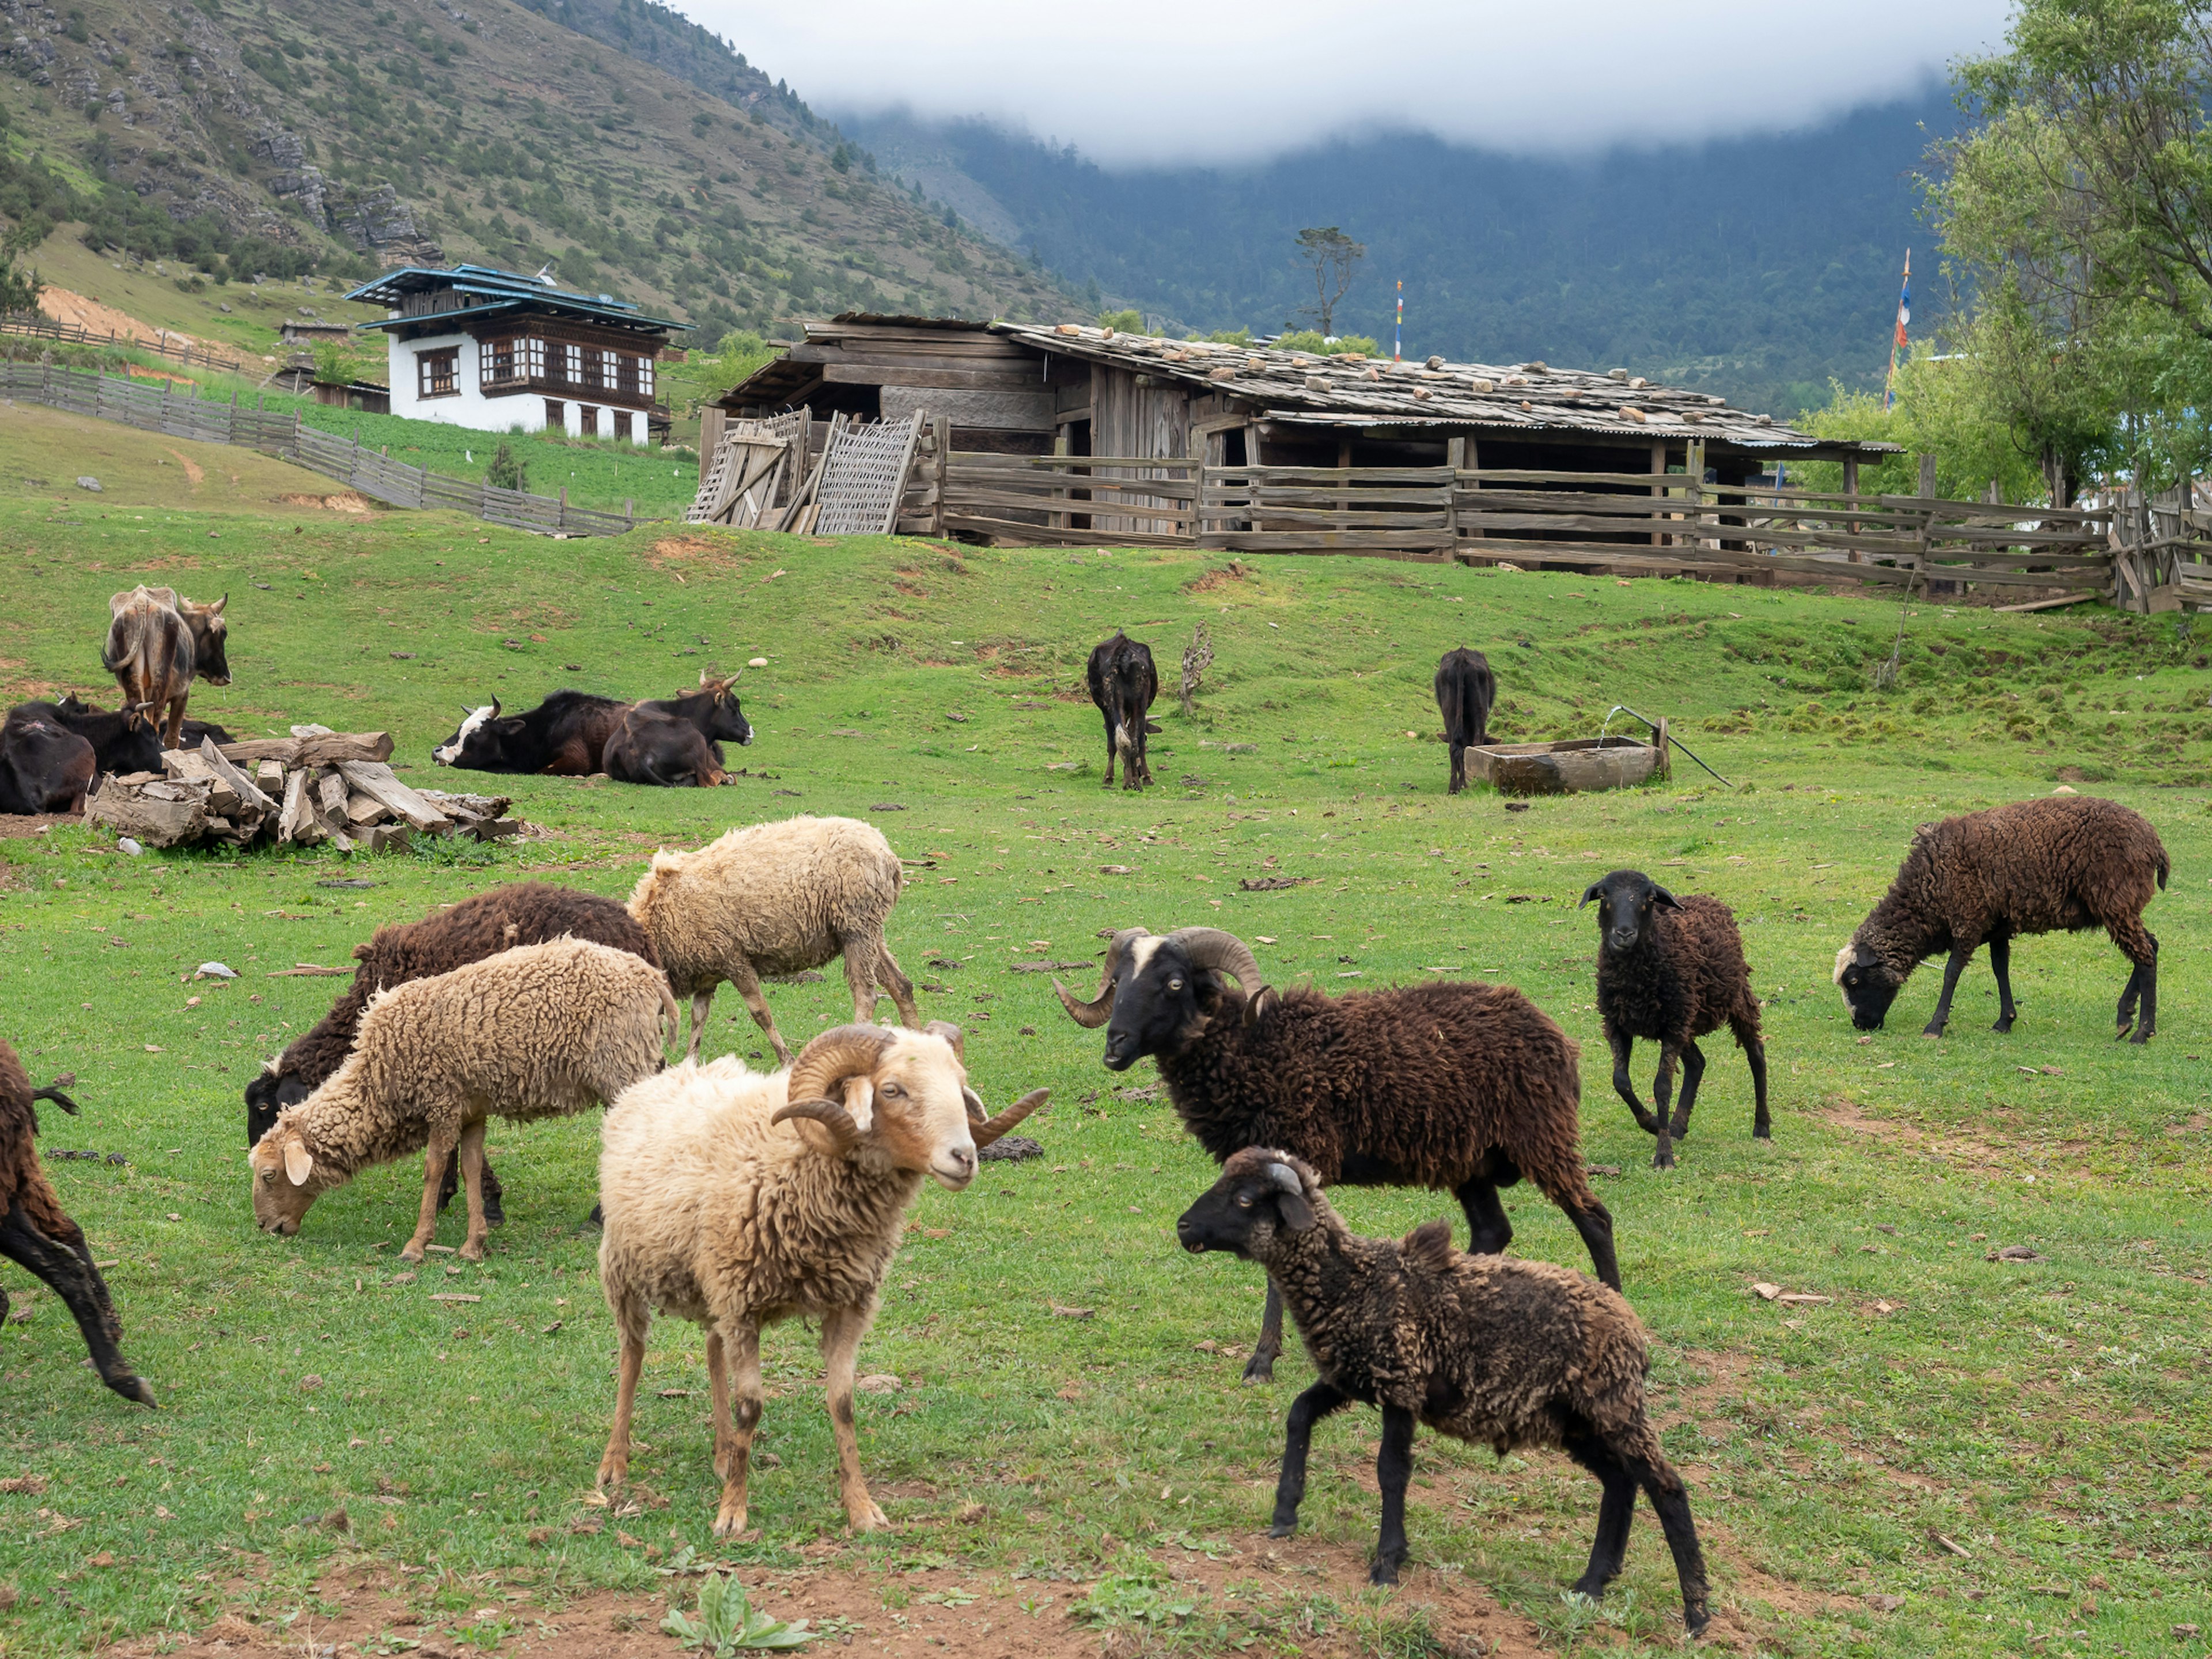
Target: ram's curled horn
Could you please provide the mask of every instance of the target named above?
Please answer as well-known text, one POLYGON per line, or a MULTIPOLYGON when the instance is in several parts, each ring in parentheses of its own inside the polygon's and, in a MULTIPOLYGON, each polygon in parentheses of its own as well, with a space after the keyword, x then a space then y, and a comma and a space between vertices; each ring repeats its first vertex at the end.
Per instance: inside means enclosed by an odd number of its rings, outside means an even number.
POLYGON ((792 1065, 787 1085, 787 1098, 794 1102, 836 1098, 845 1092, 840 1085, 848 1078, 872 1073, 895 1038, 892 1033, 882 1027, 850 1023, 821 1033, 806 1044, 792 1065))
POLYGON ((828 1098, 816 1097, 789 1102, 772 1114, 771 1123, 781 1123, 790 1119, 803 1118, 817 1121, 830 1133, 834 1141, 833 1155, 842 1157, 861 1141, 862 1136, 848 1110, 842 1104, 828 1098))
POLYGON ((1286 1164, 1274 1161, 1268 1167, 1269 1178, 1273 1185, 1291 1194, 1304 1197, 1303 1182, 1295 1170, 1286 1164))
MULTIPOLYGON (((978 1150, 993 1145, 1046 1103, 1049 1089, 1037 1089, 1024 1096, 996 1116, 976 1121, 971 1125, 971 1135, 978 1150)), ((971 1091, 963 1091, 970 1105, 971 1115, 981 1110, 981 1101, 971 1091)))
POLYGON ((1093 1002, 1081 1003, 1054 977, 1052 983, 1070 1018, 1085 1029, 1097 1029, 1105 1024, 1111 1015, 1116 981, 1123 957, 1132 941, 1149 936, 1147 930, 1140 927, 1118 931, 1114 936, 1107 951, 1099 991, 1093 1002))
POLYGON ((1248 998, 1255 998, 1265 987, 1265 979, 1251 951, 1238 938, 1223 930, 1204 927, 1178 929, 1170 938, 1181 945, 1195 968, 1224 971, 1235 978, 1248 998))

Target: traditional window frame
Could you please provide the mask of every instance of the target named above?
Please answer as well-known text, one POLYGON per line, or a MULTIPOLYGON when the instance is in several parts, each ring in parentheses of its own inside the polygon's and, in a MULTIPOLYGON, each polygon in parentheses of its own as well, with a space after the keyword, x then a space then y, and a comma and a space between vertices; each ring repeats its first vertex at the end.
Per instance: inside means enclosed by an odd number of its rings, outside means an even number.
POLYGON ((417 386, 416 394, 418 401, 459 395, 459 349, 457 345, 416 351, 417 386))

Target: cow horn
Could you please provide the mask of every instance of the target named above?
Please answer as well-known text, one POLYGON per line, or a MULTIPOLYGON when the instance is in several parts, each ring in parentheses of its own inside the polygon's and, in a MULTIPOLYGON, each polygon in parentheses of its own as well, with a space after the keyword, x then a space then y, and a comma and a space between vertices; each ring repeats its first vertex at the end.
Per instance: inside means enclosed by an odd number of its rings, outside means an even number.
MULTIPOLYGON (((994 1144, 1045 1103, 1049 1093, 1049 1089, 1037 1089, 1024 1096, 998 1115, 985 1120, 971 1121, 971 1135, 978 1150, 994 1144)), ((963 1091, 970 1103, 971 1121, 981 1108, 981 1101, 969 1091, 963 1091)))
POLYGON ((1079 1002, 1055 976, 1051 982, 1070 1018, 1085 1029, 1097 1029, 1105 1024, 1110 1017, 1115 989, 1121 961, 1130 942, 1149 935, 1145 928, 1132 928, 1116 932, 1108 950, 1098 994, 1093 1002, 1079 1002))
POLYGON ((791 1101, 772 1115, 771 1122, 779 1124, 794 1118, 810 1119, 822 1125, 833 1136, 833 1155, 842 1157, 860 1143, 861 1133, 845 1105, 823 1097, 791 1101))
POLYGON ((850 1023, 821 1033, 806 1044, 791 1066, 787 1097, 796 1103, 842 1095, 842 1084, 848 1078, 871 1073, 895 1038, 883 1027, 850 1023))
POLYGON ((1256 997, 1265 987, 1265 979, 1250 950, 1237 937, 1223 930, 1206 927, 1178 929, 1170 939, 1182 947, 1194 966, 1202 969, 1216 969, 1232 975, 1248 998, 1256 997))
POLYGON ((501 706, 495 694, 490 709, 490 718, 498 718, 501 712, 501 706))
POLYGON ((222 598, 208 609, 210 616, 219 616, 222 614, 227 605, 229 595, 227 592, 222 598))

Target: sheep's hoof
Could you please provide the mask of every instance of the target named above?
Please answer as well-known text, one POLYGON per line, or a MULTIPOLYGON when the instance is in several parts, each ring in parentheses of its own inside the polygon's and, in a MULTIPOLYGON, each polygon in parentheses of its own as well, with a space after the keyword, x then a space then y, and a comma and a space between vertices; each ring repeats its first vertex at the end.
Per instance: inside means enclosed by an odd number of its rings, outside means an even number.
POLYGON ((627 1458, 619 1459, 611 1453, 602 1462, 596 1476, 595 1489, 603 1492, 619 1489, 625 1483, 627 1473, 627 1458))
POLYGON ((1922 1035, 1924 1039, 1939 1040, 1945 1035, 1943 1027, 1937 1025, 1931 1025, 1923 1030, 1922 1035))
POLYGON ((1676 1167, 1676 1161, 1670 1152, 1656 1153, 1651 1166, 1656 1170, 1669 1170, 1676 1167))
POLYGON ((2013 1017, 2001 1017, 1991 1027, 1992 1031, 2000 1034, 2008 1034, 2013 1026, 2014 1021, 2013 1017))
POLYGON ((1272 1538, 1281 1539, 1294 1536, 1297 1530, 1297 1522, 1293 1519, 1289 1521, 1274 1522, 1270 1528, 1267 1535, 1272 1538))
POLYGON ((714 1534, 721 1538, 744 1532, 747 1519, 747 1506, 743 1502, 732 1505, 726 1504, 718 1514, 713 1527, 714 1534))
POLYGON ((422 1245, 411 1242, 399 1252, 398 1260, 410 1263, 420 1263, 425 1259, 426 1252, 422 1245))
POLYGON ((1771 1128, 1763 1126, 1754 1127, 1753 1134, 1754 1139, 1761 1140, 1771 1140, 1771 1128))
POLYGON ((485 1258, 486 1252, 483 1240, 472 1239, 466 1242, 457 1252, 461 1259, 479 1263, 485 1258))
POLYGON ((149 1407, 157 1407, 157 1402, 150 1388, 143 1379, 128 1373, 103 1379, 111 1389, 125 1398, 134 1401, 149 1407))
POLYGON ((1373 1565, 1370 1572, 1370 1583, 1378 1586, 1395 1585, 1399 1581, 1399 1566, 1396 1562, 1378 1557, 1373 1565))
POLYGON ((890 1523, 880 1507, 871 1499, 866 1499, 861 1504, 848 1510, 848 1524, 854 1532, 869 1532, 890 1528, 890 1523))
POLYGON ((2136 1030, 2130 1040, 2132 1043, 2140 1046, 2147 1043, 2154 1033, 2152 1027, 2144 1026, 2136 1030))
POLYGON ((1273 1380, 1273 1359, 1270 1357, 1255 1354, 1249 1360, 1243 1372, 1242 1380, 1247 1383, 1271 1383, 1273 1380))

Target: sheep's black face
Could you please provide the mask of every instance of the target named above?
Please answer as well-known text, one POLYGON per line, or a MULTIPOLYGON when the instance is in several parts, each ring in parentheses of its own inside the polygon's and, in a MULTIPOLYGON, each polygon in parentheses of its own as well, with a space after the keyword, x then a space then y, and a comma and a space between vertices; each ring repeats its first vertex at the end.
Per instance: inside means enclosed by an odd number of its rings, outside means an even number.
POLYGON ((1634 949, 1647 931, 1655 908, 1680 908, 1675 896, 1641 872, 1625 869, 1613 872, 1586 889, 1578 908, 1596 901, 1601 949, 1620 953, 1634 949))
POLYGON ((1868 1032, 1881 1029, 1889 1009, 1901 988, 1902 981, 1881 959, 1862 946, 1847 946, 1838 953, 1835 979, 1844 997, 1856 1028, 1868 1032))
POLYGON ((1304 1232, 1315 1225, 1315 1215, 1296 1174, 1286 1163, 1271 1161, 1280 1154, 1262 1154, 1249 1149, 1237 1155, 1216 1184, 1188 1207, 1177 1222, 1177 1240, 1191 1254, 1223 1250, 1249 1260, 1255 1233, 1262 1227, 1304 1232))
POLYGON ((1133 940, 1117 973, 1115 998, 1108 1027, 1104 1063, 1110 1070, 1123 1072, 1144 1056, 1178 1053, 1201 1031, 1224 994, 1212 971, 1194 968, 1183 949, 1167 938, 1147 938, 1133 940))
POLYGON ((312 1091, 298 1077, 264 1071, 257 1074, 244 1092, 248 1111, 249 1148, 258 1144, 274 1125, 283 1109, 307 1099, 312 1091))

